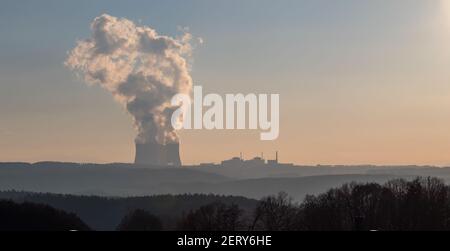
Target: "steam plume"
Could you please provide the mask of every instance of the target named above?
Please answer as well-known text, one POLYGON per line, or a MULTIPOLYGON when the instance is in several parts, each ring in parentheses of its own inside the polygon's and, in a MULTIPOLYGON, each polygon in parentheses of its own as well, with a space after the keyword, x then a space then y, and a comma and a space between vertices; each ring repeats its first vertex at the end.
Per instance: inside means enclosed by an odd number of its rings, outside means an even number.
POLYGON ((186 32, 179 39, 160 35, 152 28, 145 26, 139 26, 126 19, 104 14, 94 19, 91 25, 92 37, 78 42, 76 47, 70 52, 65 65, 80 74, 87 83, 99 85, 110 92, 118 102, 124 105, 133 118, 138 132, 136 139, 136 143, 148 143, 155 142, 162 144, 178 142, 178 138, 171 124, 171 114, 177 107, 171 106, 170 100, 175 94, 180 93, 190 94, 192 87, 192 81, 187 60, 190 56, 192 50, 191 41, 192 35, 186 32))

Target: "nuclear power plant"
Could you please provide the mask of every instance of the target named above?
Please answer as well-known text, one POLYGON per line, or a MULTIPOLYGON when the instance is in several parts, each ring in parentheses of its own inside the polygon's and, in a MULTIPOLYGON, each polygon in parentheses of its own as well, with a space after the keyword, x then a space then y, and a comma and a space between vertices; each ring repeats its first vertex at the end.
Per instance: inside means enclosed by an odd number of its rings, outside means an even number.
POLYGON ((153 142, 151 143, 146 143, 142 144, 140 143, 136 143, 136 147, 135 164, 149 165, 162 166, 181 166, 181 162, 179 152, 179 143, 171 143, 164 145, 153 142))
MULTIPOLYGON (((223 160, 219 166, 227 168, 237 168, 235 167, 251 168, 256 167, 254 168, 263 167, 279 167, 277 168, 286 167, 292 167, 295 165, 292 163, 280 163, 278 157, 278 151, 276 151, 275 154, 275 159, 270 159, 268 160, 264 159, 264 155, 265 154, 261 153, 261 156, 257 156, 252 159, 245 160, 243 157, 242 152, 239 157, 234 157, 228 160, 223 160)), ((218 165, 212 164, 207 164, 207 166, 216 166, 218 165)), ((202 165, 205 166, 205 164, 202 165)))

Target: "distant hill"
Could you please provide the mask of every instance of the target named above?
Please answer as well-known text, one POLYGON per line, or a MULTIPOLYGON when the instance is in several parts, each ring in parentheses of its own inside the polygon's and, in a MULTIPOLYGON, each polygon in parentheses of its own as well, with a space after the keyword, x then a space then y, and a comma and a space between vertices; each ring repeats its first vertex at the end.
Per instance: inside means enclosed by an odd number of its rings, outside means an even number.
POLYGON ((112 198, 93 196, 82 196, 41 193, 36 193, 12 191, 4 191, 0 193, 0 199, 10 199, 16 202, 28 202, 44 204, 62 210, 76 214, 94 230, 114 230, 125 215, 137 209, 143 209, 157 216, 163 221, 165 229, 170 229, 174 227, 177 221, 183 213, 187 213, 200 207, 215 202, 221 202, 227 204, 235 204, 247 211, 253 210, 258 201, 242 197, 230 196, 204 195, 164 195, 140 197, 116 198, 112 198))
POLYGON ((126 196, 156 194, 167 193, 160 189, 160 184, 209 182, 210 183, 227 181, 231 179, 220 175, 192 169, 169 167, 162 168, 146 166, 139 166, 128 164, 84 164, 49 162, 34 163, 36 164, 20 163, 0 163, 0 190, 18 190, 42 192, 96 195, 115 195, 126 196))
POLYGON ((191 193, 242 196, 254 199, 284 191, 289 193, 297 201, 301 201, 306 194, 317 194, 349 182, 370 182, 383 183, 390 179, 399 178, 409 179, 419 176, 431 176, 441 178, 446 182, 450 181, 450 168, 444 168, 412 166, 325 166, 307 167, 298 166, 277 168, 264 166, 260 167, 242 168, 214 166, 208 167, 162 167, 116 163, 110 164, 86 164, 51 162, 40 162, 35 164, 21 163, 0 163, 0 190, 14 190, 49 193, 107 196, 142 196, 166 194, 180 194, 191 193))
MULTIPOLYGON (((402 178, 409 180, 414 176, 376 175, 365 175, 355 174, 353 175, 332 175, 316 176, 292 178, 266 178, 228 181, 214 184, 207 183, 195 184, 190 183, 186 184, 171 184, 170 188, 173 194, 182 191, 187 191, 191 193, 200 193, 205 192, 224 195, 237 195, 255 199, 260 199, 265 196, 276 194, 281 191, 287 192, 296 202, 301 202, 307 194, 314 195, 324 192, 333 187, 337 187, 349 182, 368 183, 377 183, 382 184, 391 179, 402 178)), ((167 186, 164 190, 169 190, 167 186)))
MULTIPOLYGON (((422 170, 435 170, 446 169, 429 166, 417 166, 413 165, 401 166, 385 166, 363 165, 353 165, 349 166, 345 165, 317 165, 315 166, 281 166, 277 167, 271 166, 241 167, 237 166, 233 167, 213 166, 193 166, 190 168, 216 174, 236 179, 246 179, 269 178, 276 178, 287 177, 291 178, 298 177, 314 176, 337 175, 362 174, 391 174, 390 170, 403 171, 403 175, 410 170, 414 170, 419 173, 422 170)), ((450 168, 447 168, 445 174, 450 175, 450 168)))

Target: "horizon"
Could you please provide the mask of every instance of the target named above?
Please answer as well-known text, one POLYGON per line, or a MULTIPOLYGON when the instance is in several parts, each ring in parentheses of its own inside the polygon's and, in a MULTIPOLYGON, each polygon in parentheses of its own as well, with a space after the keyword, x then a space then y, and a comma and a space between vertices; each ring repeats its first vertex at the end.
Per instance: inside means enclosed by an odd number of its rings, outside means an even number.
POLYGON ((87 85, 64 65, 70 52, 77 46, 77 41, 92 37, 90 27, 94 19, 106 13, 118 18, 126 18, 138 26, 149 26, 159 34, 175 40, 188 31, 198 43, 193 48, 189 71, 193 84, 203 86, 204 92, 222 95, 229 93, 280 93, 280 126, 278 139, 266 142, 259 140, 260 130, 184 130, 179 133, 181 159, 183 164, 219 163, 243 152, 251 158, 262 152, 269 153, 280 151, 283 162, 309 166, 323 165, 346 166, 364 165, 385 166, 450 166, 450 134, 447 129, 450 125, 450 46, 450 3, 444 0, 428 1, 411 0, 371 1, 342 0, 338 3, 284 0, 276 3, 269 1, 221 1, 214 4, 198 0, 182 2, 140 1, 123 2, 115 1, 79 1, 71 3, 48 0, 32 3, 7 0, 0 5, 0 29, 3 35, 0 43, 0 162, 40 162, 44 160, 79 163, 128 163, 133 161, 135 150, 135 138, 139 136, 132 117, 122 105, 114 100, 111 94, 95 84, 87 85))
MULTIPOLYGON (((41 160, 33 162, 19 161, 0 161, 0 164, 9 164, 20 163, 34 165, 34 164, 49 163, 75 164, 82 165, 112 165, 116 164, 121 165, 121 164, 135 166, 139 166, 143 168, 147 166, 151 167, 151 166, 163 168, 181 168, 198 167, 202 167, 210 165, 218 166, 222 166, 222 161, 230 160, 234 158, 238 158, 238 156, 231 156, 225 159, 218 162, 203 162, 195 163, 183 164, 179 166, 169 165, 137 164, 131 161, 132 162, 81 162, 71 161, 49 160, 41 160)), ((379 165, 366 163, 366 164, 359 163, 353 164, 320 164, 322 163, 312 164, 292 163, 280 161, 279 164, 293 164, 289 167, 297 168, 306 167, 331 167, 335 168, 344 167, 375 167, 373 168, 382 167, 422 167, 445 168, 450 168, 450 164, 448 165, 426 165, 428 164, 420 165, 411 163, 399 164, 383 164, 379 165)), ((247 161, 252 160, 260 156, 254 156, 247 159, 243 158, 242 160, 247 161)), ((271 159, 263 158, 266 162, 271 159)), ((267 168, 271 168, 270 166, 266 166, 267 168)), ((244 166, 239 168, 245 168, 244 166)), ((259 167, 255 167, 256 169, 259 167)))

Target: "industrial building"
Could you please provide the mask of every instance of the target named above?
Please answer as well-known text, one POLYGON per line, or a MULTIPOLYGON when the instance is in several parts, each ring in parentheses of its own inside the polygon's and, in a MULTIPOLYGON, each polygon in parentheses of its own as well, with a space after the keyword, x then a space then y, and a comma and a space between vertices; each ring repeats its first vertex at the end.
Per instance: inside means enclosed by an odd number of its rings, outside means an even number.
POLYGON ((223 168, 230 167, 242 167, 246 168, 259 167, 290 167, 295 166, 291 163, 279 163, 278 156, 278 150, 275 155, 275 159, 273 159, 265 160, 264 157, 263 153, 259 156, 255 157, 252 159, 246 160, 242 157, 242 153, 241 152, 240 157, 234 157, 228 160, 226 160, 222 161, 220 166, 225 167, 223 168))

